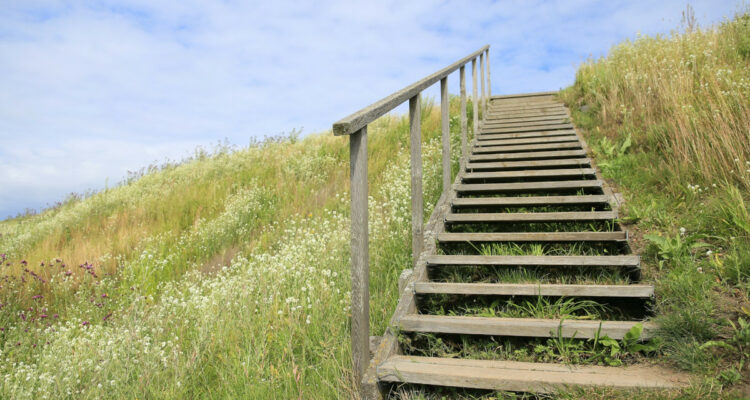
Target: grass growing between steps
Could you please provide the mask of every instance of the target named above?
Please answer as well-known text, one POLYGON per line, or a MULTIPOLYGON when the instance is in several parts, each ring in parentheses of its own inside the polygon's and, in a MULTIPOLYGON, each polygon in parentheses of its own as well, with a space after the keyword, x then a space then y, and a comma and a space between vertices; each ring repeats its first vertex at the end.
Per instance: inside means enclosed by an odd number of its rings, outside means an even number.
POLYGON ((578 71, 575 84, 560 95, 572 111, 573 119, 584 135, 603 174, 625 198, 622 219, 633 223, 629 228, 638 250, 644 253, 644 276, 655 284, 657 321, 661 323, 662 355, 658 360, 699 375, 700 398, 740 398, 750 396, 750 377, 748 371, 750 328, 746 323, 750 318, 750 154, 750 14, 743 13, 709 29, 695 29, 665 37, 644 37, 615 46, 607 57, 585 63, 578 71))
POLYGON ((527 338, 463 335, 400 332, 399 340, 405 353, 409 355, 431 357, 477 359, 475 360, 494 360, 585 365, 619 366, 632 364, 644 360, 645 355, 658 349, 658 341, 640 342, 639 324, 622 340, 614 340, 604 335, 589 339, 566 338, 559 332, 552 332, 551 338, 527 338))
MULTIPOLYGON (((349 249, 348 140, 326 134, 300 139, 295 136, 273 139, 241 149, 224 146, 211 153, 201 152, 185 162, 152 168, 114 188, 80 198, 73 198, 51 210, 0 222, 0 376, 0 399, 130 398, 322 398, 356 398, 352 385, 349 321, 349 249)), ((410 195, 407 117, 385 117, 370 126, 368 138, 369 155, 371 268, 371 334, 382 334, 396 304, 398 275, 410 264, 410 195)), ((426 216, 431 212, 440 192, 439 111, 426 100, 422 114, 426 216)), ((458 118, 451 120, 454 165, 458 160, 458 118)), ((458 115, 454 100, 451 114, 458 115)))
POLYGON ((627 249, 625 244, 601 242, 580 242, 558 243, 538 243, 530 242, 508 243, 497 242, 495 243, 442 243, 438 249, 438 254, 465 255, 482 255, 486 256, 505 255, 512 256, 516 255, 549 256, 580 256, 617 255, 624 254, 627 249))
POLYGON ((487 233, 492 232, 613 232, 617 230, 617 223, 613 220, 599 220, 587 222, 524 222, 512 223, 508 222, 486 223, 455 223, 447 224, 446 229, 447 232, 483 232, 487 233))
POLYGON ((632 271, 626 271, 621 268, 605 267, 560 267, 553 269, 547 266, 510 267, 476 266, 442 266, 438 267, 430 267, 428 271, 430 280, 438 282, 475 283, 529 283, 552 284, 627 284, 632 282, 632 271))

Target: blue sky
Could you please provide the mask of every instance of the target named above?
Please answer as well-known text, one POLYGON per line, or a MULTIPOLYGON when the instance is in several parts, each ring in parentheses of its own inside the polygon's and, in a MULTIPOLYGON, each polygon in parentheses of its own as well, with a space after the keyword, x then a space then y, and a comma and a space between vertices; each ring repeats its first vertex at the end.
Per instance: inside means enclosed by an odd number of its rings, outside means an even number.
MULTIPOLYGON (((68 193, 95 190, 120 182, 127 174, 156 161, 180 160, 199 146, 210 147, 223 139, 243 147, 252 139, 302 129, 304 134, 326 131, 338 119, 466 55, 485 44, 491 44, 492 94, 560 89, 573 83, 576 66, 590 56, 599 57, 619 41, 641 34, 667 33, 679 27, 686 1, 352 1, 285 2, 155 0, 82 2, 17 0, 4 3, 0 9, 0 220, 29 208, 38 209, 63 199, 68 193)), ((732 15, 740 8, 737 1, 690 1, 700 24, 705 27, 732 15)), ((449 78, 451 90, 455 94, 458 80, 449 78)))

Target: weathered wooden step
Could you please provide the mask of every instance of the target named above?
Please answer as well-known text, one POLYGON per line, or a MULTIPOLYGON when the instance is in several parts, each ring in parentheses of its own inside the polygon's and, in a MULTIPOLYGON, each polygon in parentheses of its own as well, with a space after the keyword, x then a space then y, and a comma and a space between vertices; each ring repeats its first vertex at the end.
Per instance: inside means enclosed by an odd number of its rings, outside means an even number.
POLYGON ((474 198, 470 197, 464 198, 456 198, 452 200, 452 207, 480 207, 495 206, 499 207, 522 206, 570 205, 597 204, 609 203, 609 197, 605 195, 592 195, 572 196, 540 196, 518 197, 490 197, 474 198))
POLYGON ((597 180, 575 180, 573 181, 554 181, 532 182, 508 183, 469 184, 458 184, 454 185, 454 189, 458 192, 463 193, 481 193, 492 192, 496 193, 509 192, 513 192, 559 190, 570 190, 592 188, 601 188, 601 181, 597 180))
POLYGON ((635 324, 640 323, 644 326, 640 339, 647 340, 651 338, 656 327, 653 322, 584 320, 564 319, 508 318, 461 316, 451 316, 416 314, 409 314, 399 319, 399 327, 402 331, 413 332, 455 334, 530 337, 559 337, 585 339, 591 339, 597 336, 602 337, 606 335, 613 339, 621 340, 624 336, 635 324))
POLYGON ((488 117, 485 122, 497 122, 510 123, 521 122, 542 121, 559 120, 570 119, 565 114, 559 116, 553 115, 550 116, 546 115, 537 116, 521 117, 513 117, 505 118, 507 117, 502 117, 498 114, 490 118, 488 117))
POLYGON ((485 242, 591 242, 624 241, 628 240, 626 231, 615 231, 613 232, 496 232, 482 233, 472 232, 450 233, 446 232, 438 234, 437 240, 442 243, 485 242))
POLYGON ((513 169, 527 169, 545 167, 581 166, 586 166, 590 165, 590 159, 586 158, 572 158, 568 159, 535 160, 529 161, 503 162, 487 162, 467 163, 465 169, 470 172, 474 170, 490 170, 513 169))
POLYGON ((501 105, 490 105, 489 111, 497 111, 520 110, 533 110, 544 109, 549 108, 560 109, 564 110, 566 108, 559 103, 553 102, 540 102, 538 103, 515 104, 501 105))
POLYGON ((463 180, 492 179, 504 179, 527 178, 556 177, 592 176, 595 175, 595 170, 591 168, 575 168, 573 169, 551 169, 531 170, 511 171, 489 172, 465 172, 460 175, 463 180))
POLYGON ((486 120, 500 120, 508 118, 522 118, 533 117, 552 116, 570 118, 570 116, 565 110, 559 109, 560 110, 552 109, 541 109, 537 110, 526 111, 520 110, 516 111, 488 112, 487 115, 486 120))
POLYGON ((445 218, 445 223, 484 223, 507 222, 551 222, 576 221, 613 220, 617 218, 617 213, 613 211, 595 211, 591 212, 547 212, 525 213, 448 213, 445 218))
POLYGON ((548 137, 561 136, 574 135, 576 134, 575 130, 556 130, 552 131, 526 132, 499 134, 478 134, 475 139, 480 142, 484 141, 495 140, 514 139, 525 138, 548 137))
POLYGON ((579 138, 575 135, 562 135, 558 136, 543 136, 535 138, 502 139, 500 140, 479 140, 475 141, 474 145, 479 147, 488 146, 498 146, 507 145, 528 144, 552 143, 563 142, 578 142, 579 138))
POLYGON ((434 266, 459 265, 482 266, 540 266, 563 267, 575 266, 592 267, 625 267, 638 268, 640 265, 640 257, 636 255, 594 256, 490 256, 468 255, 433 255, 427 257, 427 265, 434 266))
POLYGON ((491 103, 500 103, 508 101, 515 101, 532 100, 554 98, 559 93, 556 91, 542 91, 538 92, 530 92, 528 93, 514 94, 496 95, 490 96, 491 103))
POLYGON ((544 159, 549 159, 571 157, 579 157, 587 155, 584 150, 580 149, 581 150, 563 150, 551 151, 529 152, 508 153, 502 154, 491 154, 469 155, 469 162, 482 161, 516 160, 521 159, 525 160, 544 159))
POLYGON ((416 282, 414 288, 416 294, 443 294, 476 295, 517 296, 567 296, 590 297, 639 298, 649 298, 654 296, 654 287, 650 285, 635 284, 621 285, 582 285, 560 284, 517 284, 495 283, 451 283, 429 282, 416 282))
POLYGON ((527 152, 540 150, 559 149, 578 149, 582 147, 581 143, 576 140, 575 142, 556 143, 552 143, 528 145, 512 145, 502 146, 474 147, 471 151, 475 154, 509 152, 527 152))
POLYGON ((623 389, 649 388, 654 389, 669 389, 687 386, 690 379, 689 375, 654 366, 605 367, 601 366, 579 366, 562 364, 441 358, 410 356, 393 356, 378 366, 376 372, 380 381, 504 391, 542 393, 552 393, 558 390, 565 390, 572 386, 593 387, 609 387, 623 389))
POLYGON ((480 132, 485 133, 495 133, 516 132, 537 131, 552 130, 565 129, 572 129, 574 125, 567 123, 566 124, 562 124, 539 126, 516 127, 512 128, 496 128, 492 127, 486 128, 482 127, 480 132))
POLYGON ((525 127, 534 126, 545 127, 553 125, 567 124, 571 123, 567 118, 563 119, 548 121, 544 120, 540 121, 518 122, 508 122, 492 120, 485 120, 482 125, 482 129, 495 129, 504 128, 525 127))

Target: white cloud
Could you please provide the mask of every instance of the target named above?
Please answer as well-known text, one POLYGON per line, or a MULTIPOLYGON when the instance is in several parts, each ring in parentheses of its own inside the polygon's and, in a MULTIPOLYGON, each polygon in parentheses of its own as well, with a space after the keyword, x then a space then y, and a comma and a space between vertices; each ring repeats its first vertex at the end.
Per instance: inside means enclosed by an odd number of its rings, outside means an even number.
MULTIPOLYGON (((575 65, 591 54, 600 56, 613 44, 640 31, 644 33, 666 32, 678 26, 684 2, 508 1, 499 2, 403 1, 241 2, 143 1, 110 1, 91 6, 84 2, 20 2, 0 8, 0 150, 0 218, 28 207, 39 207, 61 199, 64 193, 102 187, 107 177, 111 183, 122 179, 126 170, 136 170, 151 161, 188 153, 198 144, 209 144, 225 138, 242 146, 251 138, 305 128, 305 133, 327 130, 332 122, 440 68, 487 43, 491 44, 493 93, 503 93, 557 89, 573 82, 575 65), (80 167, 80 160, 93 163, 93 167, 80 167)), ((713 22, 735 11, 734 3, 719 4, 704 0, 693 4, 700 22, 713 22)), ((451 88, 457 88, 457 78, 451 78, 451 88)))

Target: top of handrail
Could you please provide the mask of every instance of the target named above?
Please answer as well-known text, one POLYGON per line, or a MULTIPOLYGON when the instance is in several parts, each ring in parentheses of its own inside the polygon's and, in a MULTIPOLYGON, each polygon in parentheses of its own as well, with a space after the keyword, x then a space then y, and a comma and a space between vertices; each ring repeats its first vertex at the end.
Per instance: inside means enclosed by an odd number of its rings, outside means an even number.
POLYGON ((444 68, 376 102, 357 111, 333 124, 333 132, 335 136, 346 135, 350 135, 419 93, 436 82, 440 80, 475 58, 488 49, 490 45, 485 45, 480 49, 444 68))

